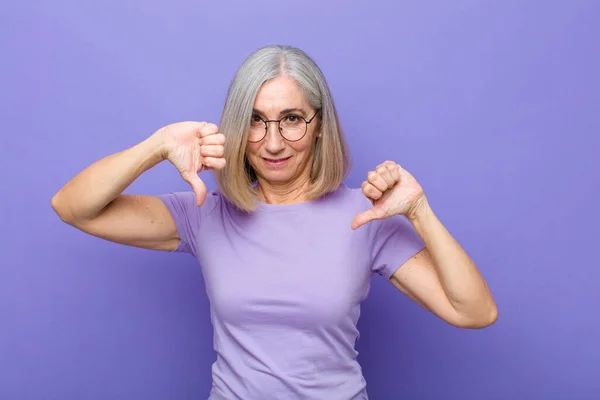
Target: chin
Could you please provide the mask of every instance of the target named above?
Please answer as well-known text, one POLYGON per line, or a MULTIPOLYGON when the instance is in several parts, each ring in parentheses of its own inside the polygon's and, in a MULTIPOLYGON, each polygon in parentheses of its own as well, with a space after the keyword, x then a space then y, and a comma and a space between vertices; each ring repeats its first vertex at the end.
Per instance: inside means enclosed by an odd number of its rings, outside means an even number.
POLYGON ((277 183, 281 183, 288 182, 292 177, 291 171, 287 170, 270 170, 262 170, 260 175, 265 179, 271 182, 277 183))

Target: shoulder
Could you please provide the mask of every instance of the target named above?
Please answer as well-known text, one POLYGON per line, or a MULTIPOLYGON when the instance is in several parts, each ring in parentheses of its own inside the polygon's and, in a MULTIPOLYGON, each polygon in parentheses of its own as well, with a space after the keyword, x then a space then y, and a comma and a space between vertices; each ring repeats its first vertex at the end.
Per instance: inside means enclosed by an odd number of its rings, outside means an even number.
POLYGON ((361 188, 353 188, 341 183, 339 188, 326 196, 327 200, 333 205, 340 207, 343 207, 349 211, 355 211, 360 212, 368 209, 372 207, 372 205, 362 192, 361 188))
POLYGON ((181 216, 185 215, 189 218, 195 218, 204 217, 210 214, 223 203, 223 196, 219 191, 215 190, 207 193, 206 198, 202 205, 198 206, 196 203, 196 197, 194 191, 182 191, 166 193, 157 196, 167 207, 172 213, 181 216))
MULTIPOLYGON (((314 218, 320 218, 324 221, 330 222, 339 218, 343 223, 341 226, 345 229, 351 225, 354 218, 359 214, 371 208, 372 206, 371 202, 367 199, 359 188, 353 188, 343 184, 335 190, 325 195, 315 202, 314 208, 312 207, 308 209, 309 214, 314 212, 314 218)), ((360 233, 361 235, 368 229, 363 229, 359 231, 350 231, 347 233, 360 233)))

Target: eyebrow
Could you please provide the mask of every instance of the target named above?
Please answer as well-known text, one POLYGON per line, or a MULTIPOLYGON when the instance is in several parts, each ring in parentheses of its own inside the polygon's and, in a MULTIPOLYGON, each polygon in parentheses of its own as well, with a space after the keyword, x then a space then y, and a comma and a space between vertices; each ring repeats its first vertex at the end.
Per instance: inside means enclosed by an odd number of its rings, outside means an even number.
MULTIPOLYGON (((279 114, 280 116, 286 114, 293 112, 298 112, 306 116, 307 114, 303 109, 299 108, 289 108, 282 110, 279 114)), ((253 113, 265 116, 265 114, 261 111, 257 109, 253 108, 253 113)))

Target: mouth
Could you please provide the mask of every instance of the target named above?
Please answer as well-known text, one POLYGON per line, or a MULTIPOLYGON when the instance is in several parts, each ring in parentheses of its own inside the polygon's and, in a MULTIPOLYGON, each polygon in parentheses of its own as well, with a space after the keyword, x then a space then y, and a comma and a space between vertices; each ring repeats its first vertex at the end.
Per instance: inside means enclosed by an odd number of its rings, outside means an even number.
POLYGON ((271 168, 279 168, 285 165, 287 162, 291 157, 292 156, 289 157, 276 159, 266 158, 262 157, 266 165, 271 168))

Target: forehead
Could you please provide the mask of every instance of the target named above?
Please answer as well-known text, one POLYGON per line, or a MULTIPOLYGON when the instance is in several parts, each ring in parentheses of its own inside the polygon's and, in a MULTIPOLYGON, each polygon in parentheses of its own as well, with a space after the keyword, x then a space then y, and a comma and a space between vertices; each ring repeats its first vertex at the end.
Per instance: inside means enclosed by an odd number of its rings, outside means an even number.
POLYGON ((283 75, 265 83, 260 89, 255 100, 254 108, 266 112, 272 111, 277 112, 282 109, 291 108, 300 108, 307 109, 309 105, 301 89, 295 80, 287 76, 283 75))

